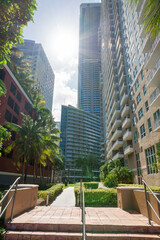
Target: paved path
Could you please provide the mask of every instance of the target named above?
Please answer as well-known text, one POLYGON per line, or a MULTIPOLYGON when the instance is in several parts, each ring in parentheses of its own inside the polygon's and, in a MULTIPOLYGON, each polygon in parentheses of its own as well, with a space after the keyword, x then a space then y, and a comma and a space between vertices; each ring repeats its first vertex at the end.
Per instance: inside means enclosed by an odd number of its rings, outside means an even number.
POLYGON ((63 191, 56 199, 51 205, 51 206, 60 207, 75 207, 75 202, 74 187, 69 187, 63 190, 63 191))
POLYGON ((108 188, 104 186, 102 182, 99 182, 99 184, 98 188, 108 189, 108 188))

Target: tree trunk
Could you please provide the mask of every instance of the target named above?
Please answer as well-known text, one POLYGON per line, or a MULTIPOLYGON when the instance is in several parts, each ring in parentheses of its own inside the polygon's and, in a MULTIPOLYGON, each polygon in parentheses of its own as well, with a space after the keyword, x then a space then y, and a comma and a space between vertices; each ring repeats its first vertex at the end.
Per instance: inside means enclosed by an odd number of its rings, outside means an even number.
POLYGON ((28 167, 28 163, 26 163, 25 173, 24 180, 25 185, 27 182, 27 177, 28 167))
POLYGON ((24 170, 25 166, 24 159, 23 157, 22 168, 22 183, 24 183, 24 170))

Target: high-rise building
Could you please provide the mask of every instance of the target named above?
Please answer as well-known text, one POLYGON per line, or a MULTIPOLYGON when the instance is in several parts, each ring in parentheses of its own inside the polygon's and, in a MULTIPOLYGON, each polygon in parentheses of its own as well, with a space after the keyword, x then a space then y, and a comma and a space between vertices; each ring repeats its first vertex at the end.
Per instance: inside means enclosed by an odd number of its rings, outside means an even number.
POLYGON ((159 79, 160 63, 160 34, 155 39, 145 35, 144 27, 140 25, 140 18, 144 15, 145 1, 139 1, 134 12, 126 1, 118 0, 102 0, 102 13, 101 20, 102 42, 102 70, 104 82, 105 104, 105 121, 106 132, 105 155, 105 160, 114 159, 122 159, 126 165, 134 172, 134 182, 141 183, 143 178, 149 185, 158 185, 160 180, 160 174, 153 166, 156 162, 156 157, 157 145, 160 139, 160 83, 159 79))
POLYGON ((37 87, 41 92, 44 97, 44 99, 46 102, 46 107, 52 112, 53 97, 54 87, 55 76, 53 71, 51 67, 47 57, 45 53, 41 44, 37 43, 34 42, 36 41, 28 40, 24 40, 24 43, 20 45, 16 46, 27 56, 27 58, 30 62, 32 71, 34 76, 33 76, 37 83, 38 84, 37 87))
MULTIPOLYGON (((60 144, 61 149, 64 156, 65 170, 65 177, 69 178, 71 182, 72 181, 79 180, 82 178, 87 178, 87 176, 83 176, 82 170, 76 167, 76 161, 81 157, 91 155, 98 159, 99 161, 101 153, 100 151, 101 147, 100 139, 101 141, 101 125, 99 117, 91 113, 87 113, 86 111, 70 106, 62 106, 61 117, 61 135, 62 141, 60 144)), ((93 172, 93 177, 97 178, 99 175, 99 170, 93 172)))
POLYGON ((100 23, 100 10, 101 6, 100 3, 92 3, 90 4, 82 4, 80 7, 80 23, 79 46, 79 63, 78 86, 78 107, 90 113, 97 114, 95 115, 100 116, 100 64, 99 53, 98 34, 100 23))

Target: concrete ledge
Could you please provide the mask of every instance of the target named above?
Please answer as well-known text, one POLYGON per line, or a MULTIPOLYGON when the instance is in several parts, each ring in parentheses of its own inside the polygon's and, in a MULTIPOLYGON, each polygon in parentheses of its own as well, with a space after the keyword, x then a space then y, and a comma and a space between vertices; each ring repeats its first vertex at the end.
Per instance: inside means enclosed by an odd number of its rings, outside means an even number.
MULTIPOLYGON (((145 196, 145 192, 143 188, 133 187, 117 187, 117 195, 118 207, 124 210, 134 210, 142 214, 147 217, 148 217, 147 210, 147 208, 145 196)), ((160 206, 154 197, 150 192, 147 192, 147 195, 148 199, 158 215, 160 218, 160 206)), ((156 216, 155 215, 152 209, 149 206, 151 220, 155 221, 156 223, 160 224, 160 222, 156 216)), ((158 199, 160 199, 160 193, 155 193, 158 199)))
MULTIPOLYGON (((37 204, 37 203, 38 185, 28 184, 19 184, 18 187, 16 195, 14 208, 13 217, 14 217, 30 209, 34 208, 37 204)), ((6 223, 10 219, 12 208, 13 200, 12 200, 5 213, 4 219, 6 223)), ((14 193, 15 190, 13 188, 6 198, 2 206, 2 210, 3 210, 7 203, 14 193)))

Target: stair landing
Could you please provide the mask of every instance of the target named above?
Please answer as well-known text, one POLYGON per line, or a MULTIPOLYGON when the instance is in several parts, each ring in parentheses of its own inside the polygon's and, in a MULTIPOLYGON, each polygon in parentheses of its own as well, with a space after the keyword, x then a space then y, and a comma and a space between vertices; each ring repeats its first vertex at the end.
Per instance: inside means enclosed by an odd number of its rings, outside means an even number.
MULTIPOLYGON (((7 227, 8 231, 6 235, 6 239, 68 239, 82 239, 82 235, 81 210, 79 207, 54 207, 52 206, 44 207, 37 206, 36 208, 21 215, 15 218, 11 223, 7 223, 7 227), (22 234, 26 234, 26 238, 22 238, 25 236, 22 234)), ((160 226, 152 221, 152 226, 148 226, 148 219, 142 215, 134 212, 126 212, 119 208, 91 208, 89 206, 86 210, 86 225, 87 239, 160 239, 160 226)))

